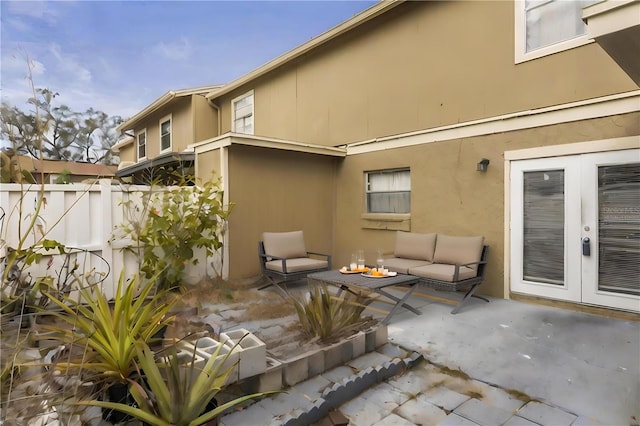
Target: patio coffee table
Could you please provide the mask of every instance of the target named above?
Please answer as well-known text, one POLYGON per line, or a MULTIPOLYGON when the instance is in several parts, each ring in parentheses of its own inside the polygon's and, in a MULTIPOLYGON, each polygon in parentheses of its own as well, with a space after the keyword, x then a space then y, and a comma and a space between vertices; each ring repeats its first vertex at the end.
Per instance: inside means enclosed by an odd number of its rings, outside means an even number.
POLYGON ((420 278, 411 275, 401 274, 391 277, 381 277, 379 278, 367 277, 357 273, 348 274, 344 274, 337 270, 326 271, 309 274, 307 279, 321 281, 336 286, 340 288, 338 295, 344 290, 349 291, 351 287, 356 290, 361 289, 367 289, 383 296, 395 302, 394 306, 381 323, 388 324, 392 315, 397 311, 397 309, 401 306, 418 315, 422 313, 405 302, 414 291, 420 278), (388 292, 384 288, 397 285, 407 285, 408 288, 401 299, 388 292))

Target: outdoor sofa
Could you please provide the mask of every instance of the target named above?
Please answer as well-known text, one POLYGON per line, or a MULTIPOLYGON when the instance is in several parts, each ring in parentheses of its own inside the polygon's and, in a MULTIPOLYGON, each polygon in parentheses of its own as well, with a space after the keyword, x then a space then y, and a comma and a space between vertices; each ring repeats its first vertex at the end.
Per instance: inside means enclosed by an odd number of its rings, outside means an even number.
POLYGON ((429 234, 398 231, 393 256, 386 258, 384 264, 388 270, 420 277, 419 283, 436 290, 443 291, 453 291, 468 290, 464 296, 450 313, 456 314, 464 304, 472 297, 476 297, 488 302, 490 300, 474 294, 479 285, 483 282, 487 260, 488 246, 484 244, 484 236, 452 236, 436 233, 429 234))

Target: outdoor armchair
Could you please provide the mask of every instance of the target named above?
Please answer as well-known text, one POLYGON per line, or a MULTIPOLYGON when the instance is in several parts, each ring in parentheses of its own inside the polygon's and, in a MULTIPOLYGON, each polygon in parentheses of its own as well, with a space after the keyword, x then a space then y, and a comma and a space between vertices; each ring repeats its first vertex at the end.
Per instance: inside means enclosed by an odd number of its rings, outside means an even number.
POLYGON ((331 266, 331 255, 307 251, 304 239, 303 231, 293 231, 291 232, 264 232, 258 244, 258 249, 262 275, 269 281, 264 285, 259 288, 259 290, 275 284, 279 288, 279 284, 306 278, 309 273, 329 270, 331 266))

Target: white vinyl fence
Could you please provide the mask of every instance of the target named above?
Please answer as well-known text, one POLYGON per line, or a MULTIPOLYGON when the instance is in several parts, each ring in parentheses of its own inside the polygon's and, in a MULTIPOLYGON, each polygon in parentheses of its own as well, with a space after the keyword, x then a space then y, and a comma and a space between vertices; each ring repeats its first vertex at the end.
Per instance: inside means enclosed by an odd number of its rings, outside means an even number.
MULTIPOLYGON (((94 184, 47 184, 42 187, 38 185, 2 184, 0 188, 0 217, 4 212, 4 217, 0 221, 0 256, 3 260, 9 248, 17 248, 20 240, 25 239, 22 248, 31 246, 42 239, 54 240, 73 250, 72 263, 77 262, 76 276, 93 272, 107 276, 101 283, 102 289, 111 299, 115 293, 115 286, 122 270, 128 277, 138 271, 136 256, 121 249, 131 242, 123 239, 111 241, 115 227, 123 223, 125 212, 122 202, 150 189, 145 186, 140 186, 112 184, 112 180, 104 179, 94 184), (36 218, 36 227, 27 235, 26 229, 36 213, 36 207, 40 196, 44 199, 36 218)), ((28 272, 32 278, 46 274, 59 280, 69 266, 64 264, 64 256, 56 255, 57 251, 49 250, 38 266, 29 268, 28 272)))

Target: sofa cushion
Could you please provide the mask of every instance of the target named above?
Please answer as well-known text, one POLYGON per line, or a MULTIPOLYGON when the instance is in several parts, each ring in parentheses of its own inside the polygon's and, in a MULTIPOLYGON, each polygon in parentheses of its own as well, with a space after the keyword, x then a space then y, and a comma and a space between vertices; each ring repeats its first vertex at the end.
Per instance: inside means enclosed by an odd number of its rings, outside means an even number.
MULTIPOLYGON (((481 236, 450 236, 442 234, 438 234, 436 247, 433 259, 434 263, 449 264, 463 264, 480 261, 485 238, 481 236)), ((473 265, 470 269, 477 270, 477 265, 473 265)))
POLYGON ((396 246, 394 252, 394 256, 398 258, 413 259, 433 262, 434 250, 436 243, 436 233, 427 234, 408 232, 398 231, 396 235, 396 246))
MULTIPOLYGON (((292 258, 285 260, 286 263, 287 273, 299 272, 326 269, 328 268, 328 261, 309 258, 307 256, 302 258, 292 258)), ((283 269, 282 260, 267 261, 265 265, 266 269, 279 272, 284 272, 283 269)))
POLYGON ((272 256, 284 258, 300 258, 307 257, 307 253, 304 241, 303 231, 294 231, 290 232, 263 232, 263 240, 265 252, 268 256, 272 256))
MULTIPOLYGON (((442 281, 453 282, 455 270, 455 265, 447 264, 433 263, 435 264, 411 268, 409 269, 408 273, 422 278, 429 278, 442 281)), ((477 271, 469 267, 460 267, 458 275, 458 280, 462 280, 477 277, 477 271)))
POLYGON ((397 273, 407 274, 409 269, 414 267, 423 266, 431 264, 431 262, 426 261, 422 260, 410 259, 394 257, 384 258, 384 267, 389 270, 397 273))

